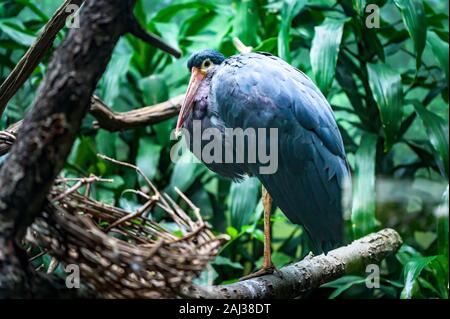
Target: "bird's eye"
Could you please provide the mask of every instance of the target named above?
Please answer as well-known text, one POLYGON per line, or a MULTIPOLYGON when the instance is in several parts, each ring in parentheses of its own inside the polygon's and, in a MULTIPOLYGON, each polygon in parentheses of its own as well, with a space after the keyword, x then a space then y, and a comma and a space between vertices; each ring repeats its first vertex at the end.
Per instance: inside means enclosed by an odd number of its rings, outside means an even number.
POLYGON ((211 65, 211 61, 209 60, 205 60, 203 63, 203 67, 205 68, 209 68, 211 65))

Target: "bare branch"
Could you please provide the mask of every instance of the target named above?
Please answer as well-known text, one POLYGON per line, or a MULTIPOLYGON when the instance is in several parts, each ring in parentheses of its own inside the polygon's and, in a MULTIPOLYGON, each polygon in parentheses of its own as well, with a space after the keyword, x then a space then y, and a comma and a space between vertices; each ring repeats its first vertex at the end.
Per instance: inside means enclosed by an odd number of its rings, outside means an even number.
MULTIPOLYGON (((97 120, 93 125, 97 128, 102 128, 112 132, 117 131, 122 131, 142 126, 156 124, 172 117, 178 114, 184 95, 179 95, 169 100, 152 106, 148 106, 138 109, 126 112, 114 112, 107 106, 96 96, 92 97, 90 112, 97 120)), ((14 143, 16 134, 23 121, 19 121, 0 133, 0 156, 6 154, 14 143)))
POLYGON ((97 120, 98 126, 109 131, 120 131, 138 127, 141 126, 155 124, 172 117, 178 114, 182 102, 184 98, 184 95, 180 95, 166 101, 152 106, 148 106, 127 112, 120 113, 114 112, 97 97, 93 96, 90 112, 97 120))
POLYGON ((401 238, 395 230, 389 229, 384 229, 376 233, 371 234, 355 241, 349 245, 331 251, 326 255, 321 255, 313 257, 307 257, 301 261, 284 267, 274 274, 247 280, 227 285, 207 287, 198 286, 189 291, 186 291, 186 295, 192 298, 260 299, 269 298, 294 298, 302 296, 325 283, 332 281, 344 275, 355 274, 363 274, 367 265, 372 264, 379 264, 384 258, 395 253, 402 244, 401 238))
POLYGON ((166 43, 159 37, 153 34, 147 32, 139 23, 134 16, 130 19, 129 26, 129 32, 136 37, 153 46, 159 49, 172 55, 177 58, 181 57, 181 52, 177 49, 172 47, 166 43))

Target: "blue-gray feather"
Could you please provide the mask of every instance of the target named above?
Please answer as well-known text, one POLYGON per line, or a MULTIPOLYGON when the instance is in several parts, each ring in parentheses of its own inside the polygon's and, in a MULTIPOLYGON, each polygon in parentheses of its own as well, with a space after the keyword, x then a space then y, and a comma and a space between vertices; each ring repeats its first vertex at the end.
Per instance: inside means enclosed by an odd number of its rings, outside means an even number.
MULTIPOLYGON (((279 146, 278 171, 273 174, 260 174, 259 165, 244 164, 208 165, 213 170, 228 177, 237 178, 245 174, 257 176, 271 195, 274 201, 292 222, 302 225, 308 233, 313 242, 315 253, 325 252, 341 244, 343 224, 341 199, 344 180, 350 178, 342 139, 333 115, 332 110, 326 99, 308 77, 282 60, 267 53, 252 53, 233 56, 223 61, 212 73, 204 84, 209 89, 208 94, 200 94, 206 101, 208 111, 192 116, 201 119, 208 125, 222 128, 278 128, 279 146), (212 125, 211 118, 215 119, 212 125)), ((200 103, 196 103, 194 111, 199 108, 200 103)))

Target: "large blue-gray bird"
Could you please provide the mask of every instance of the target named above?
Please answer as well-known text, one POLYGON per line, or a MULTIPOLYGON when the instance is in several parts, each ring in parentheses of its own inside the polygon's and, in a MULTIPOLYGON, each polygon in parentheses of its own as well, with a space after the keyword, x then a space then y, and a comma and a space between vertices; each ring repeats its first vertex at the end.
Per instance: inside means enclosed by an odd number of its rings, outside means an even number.
MULTIPOLYGON (((274 268, 271 259, 270 236, 270 215, 273 201, 293 223, 303 226, 312 241, 314 253, 326 252, 341 244, 343 223, 341 200, 345 181, 350 179, 343 142, 331 108, 325 97, 307 76, 281 59, 268 53, 258 52, 235 55, 225 59, 222 54, 211 50, 203 50, 192 55, 188 61, 187 65, 191 75, 189 86, 179 115, 176 128, 194 136, 195 119, 200 122, 202 131, 212 128, 224 135, 220 141, 223 145, 222 151, 229 152, 230 145, 224 142, 227 129, 277 129, 278 165, 276 171, 268 174, 261 174, 261 161, 247 160, 250 155, 246 148, 245 161, 224 162, 223 160, 205 160, 200 158, 210 169, 223 176, 238 180, 247 175, 258 177, 263 186, 264 222, 264 260, 262 268, 249 277, 256 276, 272 272, 274 268)), ((200 142, 202 149, 216 136, 209 134, 210 138, 200 142)), ((189 146, 192 151, 195 140, 190 137, 189 146)), ((232 152, 237 155, 236 145, 231 144, 232 152)), ((193 152, 199 158, 199 152, 193 152)), ((246 140, 246 145, 251 144, 246 140)), ((262 144, 258 141, 257 146, 262 144)))

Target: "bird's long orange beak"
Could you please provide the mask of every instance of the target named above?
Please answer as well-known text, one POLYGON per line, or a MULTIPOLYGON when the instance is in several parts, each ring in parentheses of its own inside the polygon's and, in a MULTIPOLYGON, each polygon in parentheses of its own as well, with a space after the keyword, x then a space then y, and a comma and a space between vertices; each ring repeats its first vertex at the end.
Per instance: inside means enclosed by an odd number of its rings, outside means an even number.
POLYGON ((204 79, 205 75, 199 68, 193 67, 191 71, 191 76, 187 91, 181 108, 177 122, 176 127, 175 133, 178 134, 184 122, 192 110, 195 96, 198 89, 202 80, 204 79))

